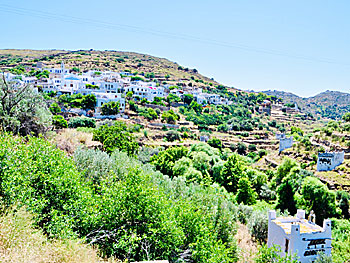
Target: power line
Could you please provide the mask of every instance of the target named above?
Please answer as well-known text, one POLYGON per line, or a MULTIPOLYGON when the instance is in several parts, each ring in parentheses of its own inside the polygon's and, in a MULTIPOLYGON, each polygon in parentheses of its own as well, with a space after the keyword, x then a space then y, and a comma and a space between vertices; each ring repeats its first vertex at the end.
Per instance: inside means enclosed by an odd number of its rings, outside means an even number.
POLYGON ((34 17, 51 20, 53 19, 62 22, 85 25, 112 30, 119 30, 150 34, 170 39, 176 39, 224 47, 238 49, 246 51, 271 55, 280 56, 296 59, 307 60, 307 61, 341 65, 345 66, 349 66, 349 64, 341 63, 331 59, 314 57, 291 53, 286 51, 269 49, 259 48, 238 43, 232 43, 197 37, 184 34, 176 34, 169 32, 122 24, 112 23, 91 19, 58 14, 13 6, 5 4, 0 4, 0 12, 12 13, 14 14, 34 17))

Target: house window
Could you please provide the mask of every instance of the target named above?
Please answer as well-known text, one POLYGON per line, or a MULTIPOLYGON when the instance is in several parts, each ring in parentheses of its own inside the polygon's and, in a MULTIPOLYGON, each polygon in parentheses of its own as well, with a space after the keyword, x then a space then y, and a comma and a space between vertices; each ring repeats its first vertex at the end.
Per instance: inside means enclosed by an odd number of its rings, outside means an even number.
POLYGON ((70 87, 73 87, 73 84, 70 84, 70 87))
POLYGON ((286 239, 285 244, 285 252, 287 253, 288 252, 289 244, 289 239, 286 239))

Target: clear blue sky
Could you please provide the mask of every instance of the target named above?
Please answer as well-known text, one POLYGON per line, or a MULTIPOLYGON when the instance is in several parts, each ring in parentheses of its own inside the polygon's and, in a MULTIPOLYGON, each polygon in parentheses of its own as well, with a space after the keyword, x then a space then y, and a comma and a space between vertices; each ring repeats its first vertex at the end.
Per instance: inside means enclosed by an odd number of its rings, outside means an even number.
POLYGON ((274 89, 288 91, 304 96, 310 96, 326 90, 335 90, 350 92, 350 1, 300 0, 291 1, 271 0, 222 0, 210 1, 206 0, 148 1, 113 1, 101 0, 97 1, 69 0, 52 1, 32 0, 0 0, 0 21, 1 27, 0 48, 59 49, 73 50, 86 49, 134 51, 167 58, 184 66, 198 69, 200 73, 213 78, 224 84, 246 90, 261 90, 274 89))

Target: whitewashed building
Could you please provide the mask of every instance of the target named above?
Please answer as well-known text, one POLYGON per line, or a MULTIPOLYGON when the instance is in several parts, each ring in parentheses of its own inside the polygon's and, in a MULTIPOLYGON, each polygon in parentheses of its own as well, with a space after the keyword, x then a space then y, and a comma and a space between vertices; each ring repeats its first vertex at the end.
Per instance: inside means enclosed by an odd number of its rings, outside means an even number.
POLYGON ((104 93, 100 92, 93 92, 90 94, 94 94, 96 97, 96 107, 102 107, 102 105, 108 102, 112 101, 119 102, 120 106, 120 110, 122 113, 125 109, 125 98, 123 98, 119 95, 121 94, 104 93))
POLYGON ((320 153, 318 154, 317 167, 317 171, 330 171, 335 169, 335 168, 343 163, 345 154, 344 155, 344 151, 340 152, 332 152, 320 153))
POLYGON ((322 227, 312 222, 305 219, 305 210, 298 210, 296 217, 276 217, 276 211, 270 210, 268 216, 268 247, 277 246, 281 249, 280 256, 291 255, 297 255, 299 263, 311 263, 315 261, 318 253, 322 252, 327 255, 331 255, 331 219, 324 220, 322 227))
POLYGON ((285 138, 280 138, 279 143, 280 141, 279 146, 279 152, 281 152, 286 149, 289 148, 291 148, 293 145, 293 136, 289 137, 291 138, 283 137, 285 138))

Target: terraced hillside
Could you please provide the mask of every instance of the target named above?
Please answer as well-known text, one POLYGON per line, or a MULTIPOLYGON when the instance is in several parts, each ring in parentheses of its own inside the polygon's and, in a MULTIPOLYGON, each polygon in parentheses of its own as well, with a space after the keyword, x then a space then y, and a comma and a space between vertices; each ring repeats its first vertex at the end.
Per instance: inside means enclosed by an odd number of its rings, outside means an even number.
POLYGON ((312 97, 306 98, 300 97, 292 93, 281 91, 273 90, 275 91, 264 91, 263 93, 269 95, 273 95, 281 98, 287 103, 297 103, 299 108, 304 112, 309 113, 316 115, 320 117, 334 119, 340 119, 345 113, 350 111, 350 94, 342 92, 328 90, 317 95, 312 97))

